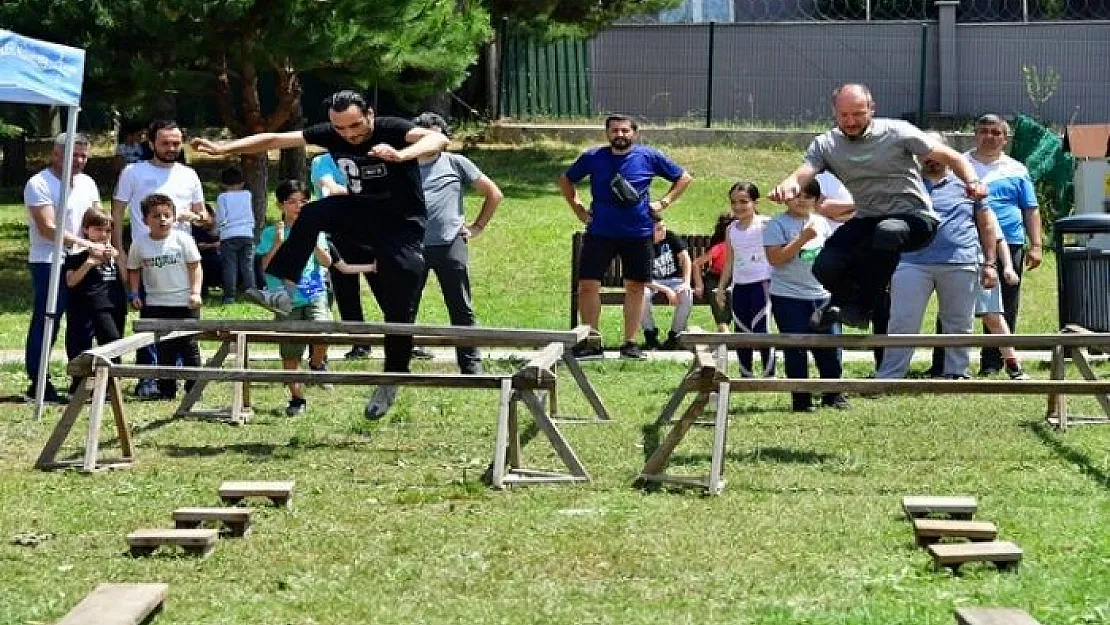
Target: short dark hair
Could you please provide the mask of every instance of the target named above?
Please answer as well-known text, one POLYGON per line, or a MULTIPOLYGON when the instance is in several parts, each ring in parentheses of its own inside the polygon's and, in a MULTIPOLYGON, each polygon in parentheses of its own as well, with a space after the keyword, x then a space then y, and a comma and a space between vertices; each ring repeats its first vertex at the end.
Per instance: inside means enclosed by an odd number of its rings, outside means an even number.
POLYGON ((822 194, 820 183, 816 178, 811 178, 801 189, 801 195, 812 198, 820 198, 822 194))
POLYGON ((324 100, 324 104, 327 109, 336 112, 344 112, 352 106, 357 106, 362 113, 367 113, 370 109, 369 105, 362 94, 352 90, 342 90, 334 93, 329 96, 324 100))
POLYGON ((744 191, 753 202, 760 198, 760 193, 758 188, 754 182, 740 180, 734 183, 728 190, 727 196, 731 197, 732 193, 738 190, 744 191))
POLYGON ((167 195, 159 193, 155 193, 145 197, 141 203, 141 213, 145 219, 155 207, 165 205, 170 207, 172 212, 176 212, 176 208, 172 199, 167 195))
POLYGON ((632 117, 624 114, 613 114, 606 117, 605 122, 605 129, 608 130, 612 122, 629 122, 633 131, 638 131, 638 124, 632 117))
POLYGON ((180 130, 180 128, 176 121, 168 119, 158 119, 160 120, 155 120, 149 125, 147 133, 147 139, 152 143, 156 140, 158 132, 162 130, 172 130, 176 129, 180 130))
POLYGON ((83 215, 81 225, 82 230, 93 226, 108 228, 112 225, 112 220, 111 216, 102 210, 91 206, 83 215))
POLYGON ((290 179, 281 181, 277 186, 275 192, 276 199, 279 203, 283 203, 289 199, 294 193, 302 193, 306 199, 311 197, 306 184, 303 181, 290 179))
POLYGON ((239 185, 244 184, 244 176, 242 171, 237 167, 233 166, 229 166, 222 171, 220 175, 220 183, 226 186, 239 185))
POLYGON ((441 133, 448 137, 451 137, 451 129, 446 119, 437 113, 433 112, 424 112, 412 120, 412 123, 419 127, 425 128, 429 129, 435 127, 439 128, 441 133))

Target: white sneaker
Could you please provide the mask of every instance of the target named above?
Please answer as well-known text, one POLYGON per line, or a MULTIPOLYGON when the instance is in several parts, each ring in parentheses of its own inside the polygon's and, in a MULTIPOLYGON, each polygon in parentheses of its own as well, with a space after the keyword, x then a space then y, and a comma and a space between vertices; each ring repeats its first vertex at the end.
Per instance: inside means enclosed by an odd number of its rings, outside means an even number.
POLYGON ((398 390, 397 385, 381 385, 376 387, 374 392, 367 404, 364 413, 367 419, 377 420, 383 417, 394 404, 398 390))
POLYGON ((292 301, 289 295, 283 290, 279 291, 259 290, 255 288, 246 290, 243 296, 248 300, 282 317, 288 316, 292 308, 292 301))

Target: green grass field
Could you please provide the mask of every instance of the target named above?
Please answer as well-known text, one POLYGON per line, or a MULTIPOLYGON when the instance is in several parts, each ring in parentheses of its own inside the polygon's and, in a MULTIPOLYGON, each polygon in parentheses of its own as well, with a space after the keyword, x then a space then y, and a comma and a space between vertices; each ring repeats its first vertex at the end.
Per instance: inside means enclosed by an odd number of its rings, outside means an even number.
MULTIPOLYGON (((172 419, 168 402, 126 404, 140 461, 130 470, 91 475, 30 469, 59 412, 36 424, 27 405, 6 404, 0 416, 0 625, 54 623, 100 581, 160 581, 170 584, 170 597, 157 625, 347 625, 353 623, 696 623, 917 625, 951 623, 953 606, 993 605, 1025 608, 1046 624, 1110 624, 1109 429, 1076 427, 1063 435, 1043 426, 1044 397, 854 397, 848 412, 790 413, 787 396, 764 394, 733 399, 724 495, 711 499, 692 492, 642 492, 629 485, 662 434, 651 424, 685 371, 681 363, 609 361, 585 365, 615 422, 563 427, 595 481, 588 485, 490 491, 479 480, 493 453, 495 392, 405 389, 387 420, 369 425, 361 416, 366 389, 309 390, 309 414, 291 419, 281 415, 286 393, 278 386, 255 385, 256 418, 240 429, 195 419, 172 419), (293 510, 260 509, 250 538, 222 541, 208 560, 170 554, 131 560, 123 536, 138 527, 167 527, 174 507, 217 504, 216 488, 223 479, 297 479, 293 510), (975 494, 982 519, 992 521, 1027 554, 1016 574, 968 565, 959 576, 933 570, 898 508, 903 494, 975 494)), ((549 144, 478 150, 472 156, 506 191, 505 205, 471 252, 479 318, 488 326, 564 328, 568 322, 569 239, 577 223, 554 189, 554 179, 580 147, 549 144)), ((794 151, 668 148, 698 179, 672 211, 674 230, 706 232, 725 205, 724 192, 735 178, 752 178, 765 190, 798 163, 794 151)), ((28 304, 22 207, 0 207, 0 349, 22 347, 28 304)), ((1028 277, 1022 331, 1050 332, 1056 328, 1052 259, 1028 277)), ((673 457, 675 472, 705 473, 712 432, 697 428, 673 457)), ((0 366, 0 395, 15 395, 26 386, 20 361, 0 366)), ((538 437, 523 449, 530 465, 555 466, 554 455, 538 437)), ((204 311, 206 318, 266 318, 244 304, 204 311)), ((420 321, 440 323, 447 318, 435 293, 427 295, 420 321)), ((572 413, 588 405, 565 381, 559 404, 572 413)), ((207 406, 227 405, 231 389, 215 384, 204 398, 207 406)), ((607 343, 617 342, 619 310, 604 312, 607 343)), ((1094 414, 1094 401, 1076 398, 1072 412, 1094 414)), ((849 376, 866 376, 870 364, 850 364, 849 376)), ((709 327, 708 310, 698 309, 694 322, 709 327)), ((446 364, 421 362, 418 370, 446 370, 446 364)), ((76 453, 83 441, 76 435, 65 450, 76 453)), ((506 372, 511 363, 490 362, 489 369, 506 372)))

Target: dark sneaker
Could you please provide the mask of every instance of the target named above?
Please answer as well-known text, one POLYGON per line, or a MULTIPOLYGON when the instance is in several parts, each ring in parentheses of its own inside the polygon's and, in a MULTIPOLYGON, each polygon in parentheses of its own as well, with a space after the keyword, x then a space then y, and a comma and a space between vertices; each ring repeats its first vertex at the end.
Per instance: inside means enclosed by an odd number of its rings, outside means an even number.
POLYGON ((639 347, 633 341, 629 341, 620 347, 619 353, 621 359, 634 359, 636 360, 645 359, 645 356, 639 347))
MULTIPOLYGON (((43 403, 64 405, 68 403, 68 397, 58 392, 51 382, 47 382, 43 396, 43 403)), ((26 390, 25 397, 28 403, 33 403, 37 401, 36 392, 36 388, 33 384, 26 390)))
POLYGON ((604 358, 604 353, 601 346, 591 346, 588 341, 582 341, 573 347, 572 354, 576 360, 599 360, 604 358))
MULTIPOLYGON (((310 371, 326 372, 329 370, 326 361, 317 366, 309 363, 309 367, 310 371)), ((334 384, 327 382, 313 384, 324 390, 330 391, 334 389, 334 384)))
POLYGON ((156 380, 149 379, 145 379, 138 382, 134 390, 135 397, 142 400, 154 400, 161 399, 162 395, 156 380))
POLYGON ((1011 380, 1028 380, 1032 378, 1024 371, 1020 364, 1012 366, 1006 365, 1006 371, 1011 380))
POLYGON ((821 403, 823 407, 832 408, 838 410, 850 410, 850 404, 843 395, 838 394, 830 397, 823 398, 821 403))
POLYGON ((662 345, 662 349, 666 351, 674 351, 679 349, 678 335, 675 331, 670 331, 667 338, 662 345))
POLYGON ((960 381, 971 380, 970 376, 966 374, 944 374, 942 379, 949 380, 953 380, 960 381))
POLYGON ((841 308, 830 304, 817 310, 810 316, 809 325, 814 332, 825 333, 831 329, 833 325, 841 321, 841 308))
POLYGON ((663 345, 659 342, 659 329, 648 330, 644 329, 644 336, 645 339, 643 349, 648 350, 655 350, 664 349, 663 345))
POLYGON ((355 345, 343 356, 347 360, 359 360, 368 359, 371 354, 370 348, 365 346, 355 345))
POLYGON ((1001 369, 996 367, 990 366, 985 366, 980 368, 977 375, 980 377, 990 377, 995 375, 1001 372, 1001 369))
POLYGON ((244 293, 244 297, 248 300, 274 313, 280 317, 288 316, 292 309, 292 301, 288 293, 283 290, 276 291, 266 290, 261 290, 256 289, 247 289, 244 293))
POLYGON ((285 415, 289 417, 299 416, 305 413, 307 409, 307 399, 294 397, 295 398, 290 399, 285 410, 285 415))
POLYGON ((871 323, 871 312, 862 308, 852 305, 847 304, 840 307, 840 320, 842 324, 860 329, 866 329, 870 327, 871 323))
POLYGON ((381 385, 377 386, 371 398, 366 405, 364 413, 366 417, 371 420, 377 420, 385 416, 395 402, 396 396, 398 391, 398 387, 394 385, 381 385))
POLYGON ((808 413, 815 412, 816 409, 812 405, 798 404, 793 404, 790 412, 801 413, 808 413))
POLYGON ((412 358, 419 360, 431 360, 435 357, 434 353, 427 349, 423 347, 414 347, 412 351, 412 358))

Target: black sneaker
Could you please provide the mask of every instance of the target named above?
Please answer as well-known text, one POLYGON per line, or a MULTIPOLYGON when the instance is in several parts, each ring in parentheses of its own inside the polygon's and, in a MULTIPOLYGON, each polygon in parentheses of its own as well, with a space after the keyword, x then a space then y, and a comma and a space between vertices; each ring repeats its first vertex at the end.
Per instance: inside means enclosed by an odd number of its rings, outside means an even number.
MULTIPOLYGON (((68 403, 68 397, 57 392, 56 388, 48 381, 45 387, 43 398, 44 403, 64 405, 68 403)), ((32 384, 25 393, 25 397, 28 403, 33 403, 37 400, 36 393, 36 387, 32 384)))
POLYGON ((816 412, 814 406, 805 404, 792 404, 791 412, 800 413, 807 413, 816 412))
POLYGON ((292 417, 302 415, 307 411, 307 399, 294 397, 290 399, 285 410, 285 416, 292 417))
POLYGON ((371 352, 370 348, 366 346, 354 345, 344 356, 345 360, 361 360, 370 358, 371 352))
POLYGON ((657 350, 665 348, 658 340, 659 334, 659 329, 648 330, 646 329, 643 331, 645 340, 643 349, 648 350, 657 350))
POLYGON ((821 403, 823 407, 832 408, 838 410, 850 410, 850 404, 843 395, 837 394, 833 396, 823 398, 821 403))
POLYGON ((619 351, 620 357, 622 359, 631 359, 640 360, 646 358, 640 348, 633 341, 629 341, 622 345, 619 351))
POLYGON ((135 397, 142 400, 154 400, 161 399, 162 394, 159 388, 156 380, 150 379, 143 379, 138 382, 134 390, 135 397))
POLYGON ((671 331, 668 333, 668 337, 663 344, 662 349, 666 351, 674 351, 679 349, 678 337, 677 332, 671 331))
MULTIPOLYGON (((323 362, 319 365, 313 365, 310 361, 309 366, 310 371, 323 372, 329 371, 327 363, 323 362)), ((313 384, 324 390, 329 391, 334 390, 334 385, 330 381, 313 384)))
POLYGON ((1015 380, 1019 381, 1032 379, 1023 369, 1019 363, 1012 366, 1008 365, 1005 368, 1007 373, 1011 380, 1015 380))
POLYGON ((419 360, 431 360, 435 357, 434 353, 427 349, 423 347, 414 347, 412 351, 412 358, 419 360))
POLYGON ((588 341, 582 341, 573 347, 572 354, 576 360, 599 360, 604 358, 603 348, 599 345, 595 347, 590 345, 588 341))
POLYGON ((962 381, 971 380, 970 376, 966 374, 944 374, 943 379, 947 380, 962 381))
POLYGON ((854 305, 847 304, 840 307, 840 320, 842 324, 861 329, 866 329, 870 327, 872 315, 870 311, 864 309, 854 305))
POLYGON ((810 317, 809 322, 809 326, 814 332, 824 333, 828 332, 834 324, 840 322, 841 318, 841 311, 840 307, 831 304, 816 310, 810 317))
POLYGON ((992 366, 984 366, 979 369, 978 373, 978 377, 991 377, 1003 371, 1000 368, 992 366))

